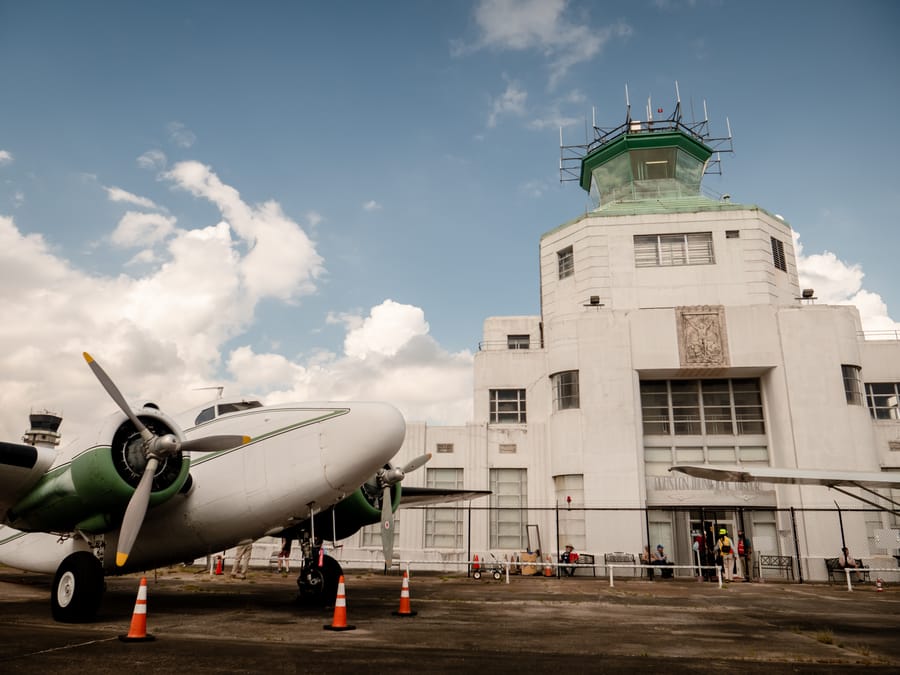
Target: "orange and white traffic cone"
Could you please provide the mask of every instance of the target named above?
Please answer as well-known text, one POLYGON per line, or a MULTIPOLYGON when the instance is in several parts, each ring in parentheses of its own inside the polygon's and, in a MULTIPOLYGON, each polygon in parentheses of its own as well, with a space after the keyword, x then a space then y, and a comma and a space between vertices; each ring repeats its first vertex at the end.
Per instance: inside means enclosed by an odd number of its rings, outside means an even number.
POLYGON ((550 555, 546 555, 546 563, 544 567, 543 573, 545 577, 553 577, 552 565, 552 561, 550 555))
POLYGON ((480 570, 480 565, 479 558, 477 554, 475 554, 473 560, 472 567, 472 571, 476 571, 480 570))
POLYGON ((147 634, 147 582, 146 577, 141 577, 139 589, 128 634, 119 636, 120 640, 126 642, 151 641, 155 639, 154 636, 147 634))
POLYGON ((408 572, 404 570, 401 589, 400 604, 398 611, 393 612, 393 616, 410 617, 416 616, 417 612, 411 610, 409 587, 408 572))
POLYGON ((353 630, 357 627, 347 624, 347 616, 345 590, 344 578, 342 574, 339 579, 335 604, 332 624, 323 626, 324 630, 339 631, 344 631, 353 630))
POLYGON ((877 578, 876 581, 876 592, 883 592, 883 583, 881 578, 877 578))

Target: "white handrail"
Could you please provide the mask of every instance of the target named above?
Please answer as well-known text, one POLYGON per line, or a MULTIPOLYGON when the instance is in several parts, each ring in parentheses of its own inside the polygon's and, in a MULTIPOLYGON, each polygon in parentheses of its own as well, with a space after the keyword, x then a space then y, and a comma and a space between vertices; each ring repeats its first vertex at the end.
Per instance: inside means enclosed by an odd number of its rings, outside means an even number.
POLYGON ((846 575, 847 587, 848 592, 852 592, 853 589, 850 577, 851 574, 867 574, 873 572, 886 572, 897 573, 900 569, 896 568, 880 568, 862 567, 858 568, 846 567, 842 569, 846 575))

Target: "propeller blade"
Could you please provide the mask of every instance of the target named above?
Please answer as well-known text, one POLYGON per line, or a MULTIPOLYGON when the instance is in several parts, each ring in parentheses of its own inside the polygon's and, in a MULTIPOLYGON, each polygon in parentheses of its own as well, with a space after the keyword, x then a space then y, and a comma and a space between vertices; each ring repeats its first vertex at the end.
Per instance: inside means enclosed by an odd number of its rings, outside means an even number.
POLYGON ((391 500, 391 493, 390 486, 386 485, 383 490, 382 503, 382 522, 381 535, 385 565, 386 569, 390 567, 392 558, 394 539, 393 533, 394 517, 391 500))
POLYGON ((429 461, 432 457, 432 453, 427 453, 415 458, 405 465, 401 470, 404 475, 419 468, 429 461))
POLYGON ((146 442, 153 440, 154 436, 144 425, 133 412, 123 396, 115 384, 98 363, 93 358, 89 353, 83 351, 83 356, 91 369, 99 381, 106 391, 123 412, 127 415, 141 435, 142 439, 146 442))
POLYGON ((230 449, 247 443, 251 440, 249 436, 235 435, 218 435, 216 436, 208 436, 189 440, 182 442, 178 445, 178 449, 184 452, 196 451, 199 452, 210 452, 230 449))
POLYGON ((121 527, 116 557, 116 566, 121 568, 126 562, 140 529, 147 510, 152 489, 153 478, 158 465, 158 460, 154 457, 150 457, 146 466, 140 482, 132 496, 127 507, 121 527))

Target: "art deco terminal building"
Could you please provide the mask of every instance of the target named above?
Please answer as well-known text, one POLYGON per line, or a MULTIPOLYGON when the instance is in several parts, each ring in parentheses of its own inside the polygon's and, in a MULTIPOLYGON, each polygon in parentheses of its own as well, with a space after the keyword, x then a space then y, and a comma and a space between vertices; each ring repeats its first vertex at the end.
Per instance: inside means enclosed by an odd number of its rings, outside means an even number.
MULTIPOLYGON (((586 553, 634 552, 661 542, 677 562, 690 562, 692 535, 706 524, 749 532, 758 552, 793 556, 804 578, 824 578, 823 558, 838 556, 842 540, 860 557, 883 556, 893 566, 897 543, 886 540, 897 520, 826 488, 713 482, 668 472, 675 463, 875 471, 900 470, 900 341, 864 335, 855 307, 817 304, 813 290, 800 287, 790 224, 759 206, 704 196, 700 182, 717 157, 705 124, 685 125, 677 114, 660 122, 631 120, 611 131, 595 128, 595 139, 564 159, 563 166, 596 200, 596 209, 546 232, 540 240, 540 315, 488 317, 474 364, 474 422, 459 428, 410 423, 402 457, 434 452, 426 469, 408 477, 409 484, 490 489, 494 494, 462 508, 401 511, 397 543, 402 558, 448 561, 493 551, 497 556, 539 547, 551 554, 567 543, 586 553)), ((358 545, 381 550, 377 533, 363 532, 358 545)))

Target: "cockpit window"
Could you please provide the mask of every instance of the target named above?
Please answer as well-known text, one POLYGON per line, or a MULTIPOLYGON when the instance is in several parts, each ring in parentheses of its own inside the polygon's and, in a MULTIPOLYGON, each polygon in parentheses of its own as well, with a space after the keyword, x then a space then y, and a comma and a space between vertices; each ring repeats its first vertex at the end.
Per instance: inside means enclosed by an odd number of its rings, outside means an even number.
POLYGON ((249 409, 261 407, 263 405, 258 401, 241 401, 239 402, 232 402, 218 405, 218 415, 222 415, 249 409))
POLYGON ((205 409, 199 413, 195 420, 195 425, 198 425, 204 422, 214 419, 215 415, 215 406, 210 407, 205 409))
POLYGON ((247 400, 219 404, 216 406, 212 406, 201 411, 196 418, 194 423, 197 425, 214 419, 220 416, 245 410, 262 407, 261 401, 247 400))

